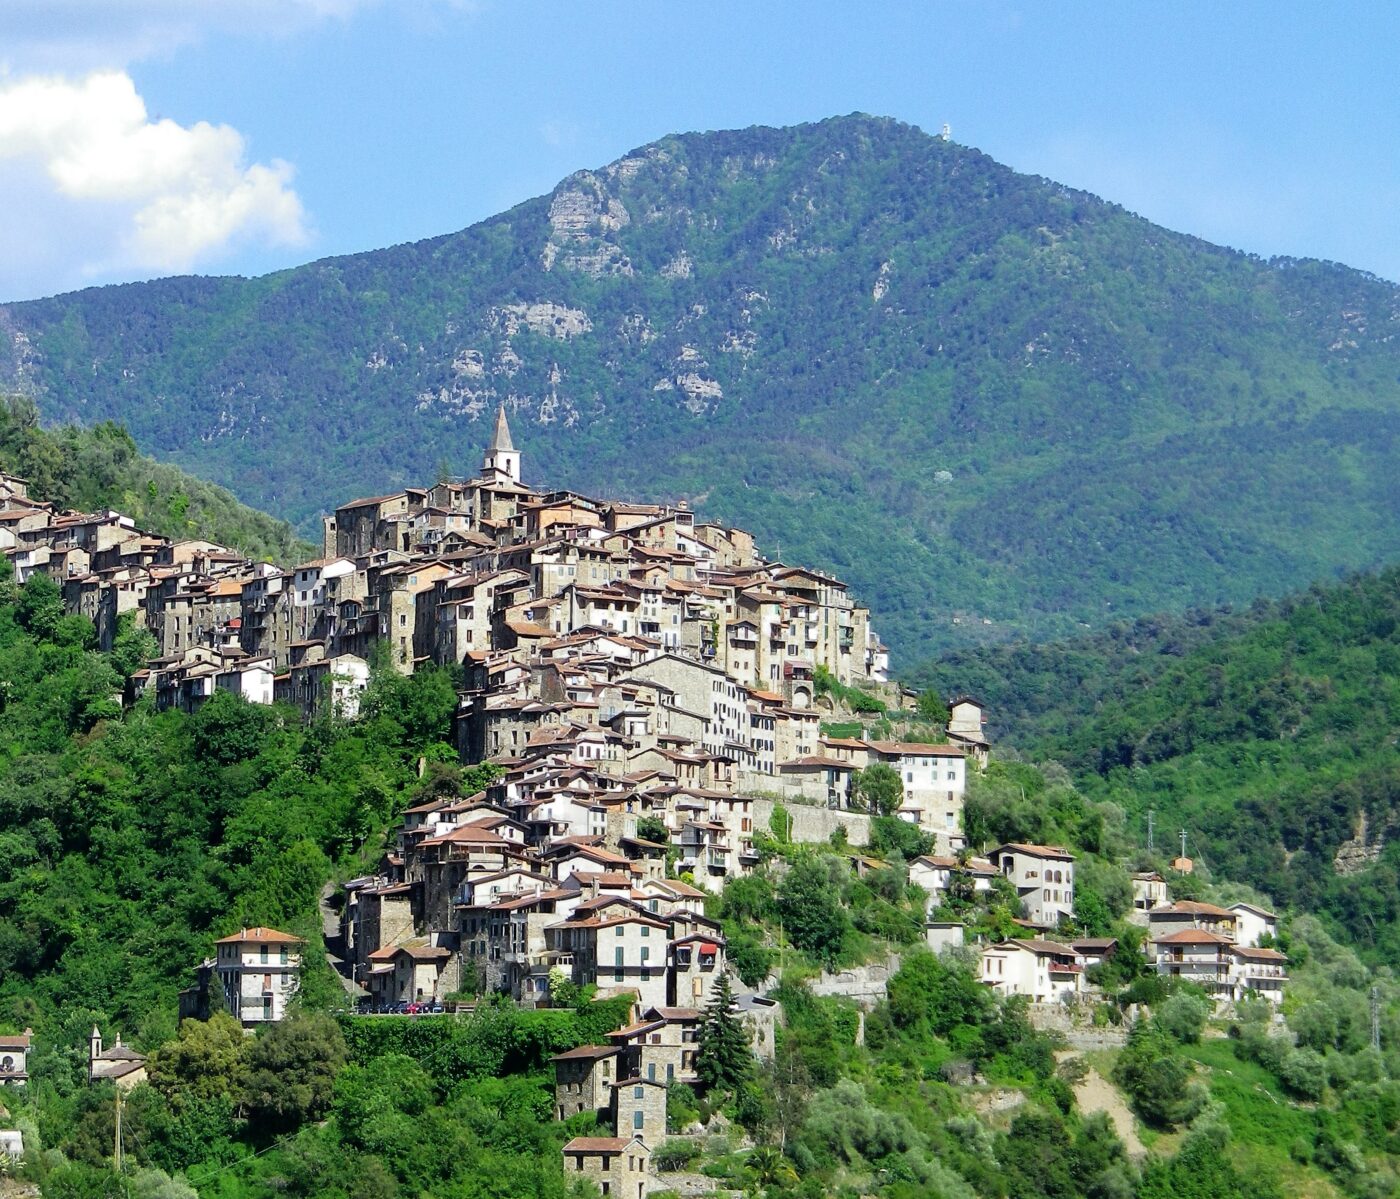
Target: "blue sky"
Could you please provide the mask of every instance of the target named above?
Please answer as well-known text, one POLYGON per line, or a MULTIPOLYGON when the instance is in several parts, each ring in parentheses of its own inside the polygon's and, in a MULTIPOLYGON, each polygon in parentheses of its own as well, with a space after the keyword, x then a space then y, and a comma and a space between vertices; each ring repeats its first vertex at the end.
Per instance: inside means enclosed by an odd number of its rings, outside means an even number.
POLYGON ((934 131, 947 120, 955 137, 1016 168, 1094 191, 1165 225, 1254 252, 1328 257, 1400 281, 1400 96, 1400 7, 1380 4, 1221 3, 787 3, 538 2, 519 0, 6 0, 0 11, 0 243, 0 300, 24 299, 84 285, 187 271, 245 274, 452 231, 548 189, 571 170, 600 165, 666 132, 804 121, 857 110, 897 117, 934 131))

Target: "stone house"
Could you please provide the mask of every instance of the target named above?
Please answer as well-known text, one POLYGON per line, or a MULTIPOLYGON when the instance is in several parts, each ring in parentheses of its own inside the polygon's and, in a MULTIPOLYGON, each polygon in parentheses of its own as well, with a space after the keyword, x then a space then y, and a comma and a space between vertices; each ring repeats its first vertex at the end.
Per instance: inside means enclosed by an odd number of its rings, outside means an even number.
POLYGON ((577 1137, 566 1143, 561 1150, 566 1184, 573 1178, 586 1179, 598 1187, 604 1199, 645 1199, 649 1186, 648 1172, 651 1149, 637 1137, 577 1137))
POLYGON ((377 1004, 384 1005, 405 1001, 414 1002, 439 999, 456 989, 458 973, 453 966, 451 950, 443 946, 429 944, 425 938, 417 938, 409 943, 379 949, 368 954, 369 970, 365 981, 367 988, 377 1004))
POLYGON ((612 1125, 616 1131, 628 1134, 651 1146, 657 1146, 666 1138, 666 1114, 667 1092, 666 1084, 654 1078, 634 1075, 611 1083, 610 1114, 612 1125))
POLYGON ((590 1111, 601 1115, 610 1109, 613 1083, 619 1074, 622 1051, 618 1045, 603 1046, 589 1045, 569 1050, 551 1058, 555 1071, 555 1102, 556 1118, 562 1122, 583 1111, 590 1111))

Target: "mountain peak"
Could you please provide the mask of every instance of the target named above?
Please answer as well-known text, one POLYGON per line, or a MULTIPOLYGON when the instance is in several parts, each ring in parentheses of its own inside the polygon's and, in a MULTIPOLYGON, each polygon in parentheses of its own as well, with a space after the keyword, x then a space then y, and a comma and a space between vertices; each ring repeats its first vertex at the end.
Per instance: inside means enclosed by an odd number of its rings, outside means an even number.
POLYGON ((0 371, 36 395, 49 418, 124 421, 146 449, 178 459, 311 530, 319 512, 348 489, 384 491, 427 477, 443 459, 473 469, 499 406, 509 403, 513 438, 544 477, 597 493, 697 500, 701 509, 850 580, 905 658, 946 643, 1018 633, 1046 635, 1143 611, 1251 597, 1387 554, 1400 530, 1387 446, 1400 432, 1400 323, 1394 287, 1330 263, 1272 265, 1158 227, 1078 190, 1016 173, 979 152, 888 117, 854 114, 806 124, 670 135, 566 180, 548 194, 451 236, 317 263, 259 280, 172 280, 9 306, 0 317, 0 371), (1274 516, 1284 497, 1298 518, 1285 530, 1274 516))

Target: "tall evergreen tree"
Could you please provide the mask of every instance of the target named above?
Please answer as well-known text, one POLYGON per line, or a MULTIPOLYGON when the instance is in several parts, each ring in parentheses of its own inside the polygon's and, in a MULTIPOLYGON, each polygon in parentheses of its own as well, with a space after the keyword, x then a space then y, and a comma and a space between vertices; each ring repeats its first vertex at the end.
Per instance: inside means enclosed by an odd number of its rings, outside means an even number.
POLYGON ((747 1080, 753 1072, 754 1060, 747 1034, 733 1009, 734 996, 727 976, 721 976, 705 1012, 705 1017, 700 1029, 696 1067, 699 1080, 707 1090, 733 1090, 747 1080))

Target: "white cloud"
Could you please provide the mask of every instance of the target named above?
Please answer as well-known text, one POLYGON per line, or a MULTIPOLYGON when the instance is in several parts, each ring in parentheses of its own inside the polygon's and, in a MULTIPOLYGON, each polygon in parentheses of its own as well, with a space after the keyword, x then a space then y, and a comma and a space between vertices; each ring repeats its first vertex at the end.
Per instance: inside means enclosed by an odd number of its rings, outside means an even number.
MULTIPOLYGON (((183 271, 215 258, 235 244, 256 239, 264 244, 299 245, 307 240, 305 214, 292 184, 292 166, 278 160, 248 165, 244 137, 232 127, 201 122, 186 127, 168 119, 152 120, 131 78, 123 72, 105 70, 78 80, 43 75, 0 84, 0 165, 9 177, 8 213, 0 250, 25 248, 27 260, 35 260, 35 238, 49 242, 55 277, 75 271, 86 279, 143 271, 183 271), (51 216, 55 206, 79 220, 80 244, 54 237, 51 216)), ((0 288, 7 292, 24 281, 7 279, 0 262, 0 288)))

